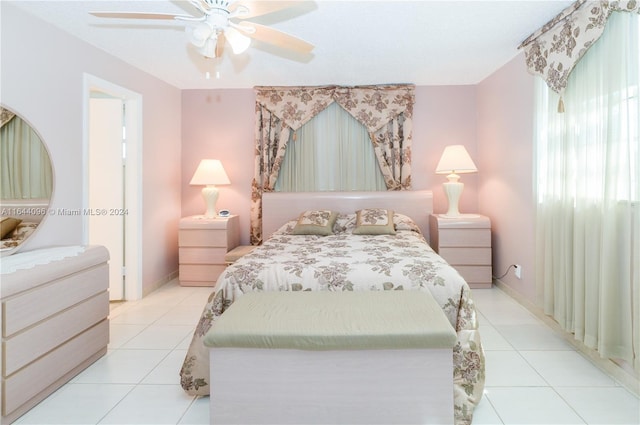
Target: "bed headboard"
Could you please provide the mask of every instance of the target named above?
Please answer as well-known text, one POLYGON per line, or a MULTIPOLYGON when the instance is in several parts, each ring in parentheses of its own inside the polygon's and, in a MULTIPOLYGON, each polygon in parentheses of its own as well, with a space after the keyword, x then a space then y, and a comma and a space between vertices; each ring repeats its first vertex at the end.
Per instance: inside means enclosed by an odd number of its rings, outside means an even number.
POLYGON ((40 223, 47 214, 50 201, 47 199, 34 198, 36 199, 4 199, 0 200, 0 210, 2 210, 2 216, 9 216, 21 219, 25 222, 40 223))
POLYGON ((420 228, 425 238, 429 241, 429 216, 433 211, 433 195, 431 190, 415 190, 417 191, 341 192, 269 192, 263 193, 262 212, 263 238, 267 238, 286 222, 297 218, 302 211, 316 209, 329 209, 342 213, 355 213, 356 210, 364 208, 388 208, 412 218, 420 228))

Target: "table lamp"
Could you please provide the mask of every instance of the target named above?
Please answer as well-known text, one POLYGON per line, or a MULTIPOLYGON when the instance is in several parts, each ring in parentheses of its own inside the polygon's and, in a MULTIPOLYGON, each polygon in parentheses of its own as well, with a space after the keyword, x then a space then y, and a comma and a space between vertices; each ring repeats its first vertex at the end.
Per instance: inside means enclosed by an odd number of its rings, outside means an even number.
POLYGON ((449 204, 449 208, 446 214, 440 216, 447 218, 456 218, 461 217, 458 207, 460 197, 464 187, 463 183, 459 181, 460 176, 457 174, 477 172, 477 168, 463 145, 452 145, 446 147, 442 155, 436 168, 436 174, 447 174, 448 181, 443 184, 444 190, 447 195, 449 204))
POLYGON ((190 185, 206 185, 202 190, 202 195, 205 201, 207 209, 204 216, 209 218, 217 216, 216 204, 219 194, 218 189, 216 185, 230 184, 229 179, 220 161, 213 159, 203 159, 200 163, 190 182, 190 185))

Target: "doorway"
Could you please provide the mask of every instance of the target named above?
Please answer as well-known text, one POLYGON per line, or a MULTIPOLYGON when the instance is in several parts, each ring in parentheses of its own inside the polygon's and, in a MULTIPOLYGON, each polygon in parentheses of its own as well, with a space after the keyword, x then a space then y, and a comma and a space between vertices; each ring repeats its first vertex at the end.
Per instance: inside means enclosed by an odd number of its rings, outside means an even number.
POLYGON ((140 299, 142 295, 141 270, 139 266, 141 255, 140 215, 142 194, 141 175, 141 95, 96 77, 85 74, 84 107, 85 118, 84 171, 83 221, 84 243, 91 245, 104 245, 110 252, 109 270, 110 280, 109 287, 110 301, 118 301, 140 299))

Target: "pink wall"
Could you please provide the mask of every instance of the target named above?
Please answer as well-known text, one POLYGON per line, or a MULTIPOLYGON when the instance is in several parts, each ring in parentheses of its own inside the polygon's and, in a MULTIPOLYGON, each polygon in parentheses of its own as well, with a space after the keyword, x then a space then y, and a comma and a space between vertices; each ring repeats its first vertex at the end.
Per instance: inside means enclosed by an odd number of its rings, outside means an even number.
MULTIPOLYGON (((227 89, 223 90, 184 90, 182 96, 182 216, 202 214, 204 206, 199 187, 193 187, 188 184, 200 160, 206 158, 221 159, 231 182, 230 186, 221 186, 218 207, 229 209, 241 217, 241 240, 244 245, 249 243, 250 188, 254 170, 253 158, 255 99, 253 89, 227 89)), ((446 178, 433 172, 445 146, 451 144, 465 144, 474 160, 476 156, 476 90, 474 86, 416 87, 416 101, 414 109, 413 152, 413 189, 433 189, 435 212, 446 212, 447 202, 441 184, 446 178)), ((466 186, 460 206, 462 212, 477 211, 477 175, 464 175, 462 179, 466 186)))
POLYGON ((219 187, 220 193, 217 205, 218 209, 228 209, 234 214, 239 215, 242 240, 242 244, 249 244, 250 190, 254 167, 253 149, 254 141, 254 95, 252 89, 226 89, 222 90, 183 90, 182 95, 182 216, 202 214, 206 208, 200 192, 202 186, 190 186, 189 183, 201 159, 220 159, 232 184, 219 187))
MULTIPOLYGON (((447 182, 446 175, 435 175, 435 169, 445 147, 454 144, 464 144, 474 162, 477 158, 476 145, 476 86, 422 86, 416 88, 416 101, 414 109, 413 164, 412 172, 414 189, 428 189, 434 192, 434 212, 445 213, 448 208, 448 202, 441 183, 447 182)), ((460 212, 465 213, 478 212, 477 174, 463 174, 460 181, 466 184, 459 204, 460 212)))
POLYGON ((534 112, 534 78, 526 71, 524 58, 520 54, 477 86, 478 164, 480 181, 479 190, 479 211, 492 219, 493 235, 493 268, 495 277, 503 274, 509 265, 518 263, 523 267, 522 280, 517 280, 512 271, 501 281, 531 301, 535 302, 535 223, 533 122, 534 112))
MULTIPOLYGON (((26 13, 7 2, 2 2, 1 27, 2 56, 1 73, 2 103, 20 114, 38 130, 50 152, 54 168, 55 184, 51 208, 80 209, 83 205, 83 74, 87 73, 141 94, 143 98, 143 145, 142 182, 143 189, 142 266, 143 291, 147 292, 158 283, 177 270, 177 223, 180 216, 180 154, 181 102, 179 90, 26 13)), ((83 243, 83 216, 49 216, 24 249, 34 249, 52 245, 70 245, 83 243)))

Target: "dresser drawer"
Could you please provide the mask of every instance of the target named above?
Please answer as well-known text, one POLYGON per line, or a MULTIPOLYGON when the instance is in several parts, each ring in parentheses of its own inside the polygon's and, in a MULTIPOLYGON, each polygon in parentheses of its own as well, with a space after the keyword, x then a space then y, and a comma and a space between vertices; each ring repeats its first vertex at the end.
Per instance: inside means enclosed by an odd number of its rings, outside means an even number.
POLYGON ((98 324, 28 365, 5 379, 4 384, 2 414, 6 415, 13 411, 67 374, 75 369, 84 361, 102 350, 106 350, 109 337, 109 324, 107 320, 103 320, 98 324))
POLYGON ((491 265, 491 248, 455 248, 441 247, 439 253, 450 265, 491 265))
POLYGON ((215 282, 219 276, 227 266, 225 264, 219 265, 212 264, 202 265, 198 265, 180 264, 179 269, 179 281, 215 282))
POLYGON ((5 357, 3 367, 3 377, 7 377, 22 367, 67 341, 100 321, 106 319, 109 313, 109 299, 107 291, 98 295, 58 314, 4 341, 5 357))
POLYGON ((12 318, 8 320, 3 320, 3 337, 7 337, 52 315, 76 304, 101 292, 108 289, 108 264, 103 264, 96 267, 82 271, 73 275, 41 287, 36 291, 27 291, 22 294, 9 298, 3 302, 3 310, 4 318, 12 318))
POLYGON ((439 247, 491 247, 491 233, 489 229, 439 229, 439 247))
POLYGON ((225 264, 225 256, 227 252, 227 248, 199 248, 181 247, 179 250, 179 260, 180 264, 225 264))
POLYGON ((179 246, 184 247, 222 247, 226 248, 228 246, 227 231, 225 230, 208 230, 200 229, 196 230, 192 229, 181 229, 179 232, 179 246))

